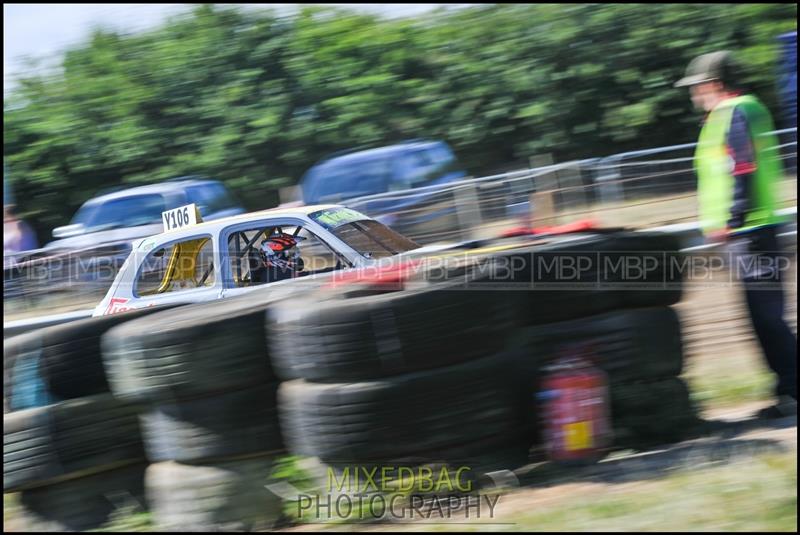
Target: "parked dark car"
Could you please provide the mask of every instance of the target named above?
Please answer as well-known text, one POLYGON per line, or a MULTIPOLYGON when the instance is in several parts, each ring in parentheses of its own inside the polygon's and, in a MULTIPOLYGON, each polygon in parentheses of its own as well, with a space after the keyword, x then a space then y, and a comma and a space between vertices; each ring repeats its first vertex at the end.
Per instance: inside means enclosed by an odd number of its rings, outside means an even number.
POLYGON ((443 141, 411 140, 396 145, 334 154, 311 167, 299 181, 305 204, 340 203, 356 208, 381 221, 402 233, 413 237, 421 232, 436 232, 438 227, 451 227, 456 214, 452 195, 440 193, 436 187, 463 179, 467 174, 449 146, 443 141), (399 195, 386 195, 373 199, 360 198, 394 192, 399 195))

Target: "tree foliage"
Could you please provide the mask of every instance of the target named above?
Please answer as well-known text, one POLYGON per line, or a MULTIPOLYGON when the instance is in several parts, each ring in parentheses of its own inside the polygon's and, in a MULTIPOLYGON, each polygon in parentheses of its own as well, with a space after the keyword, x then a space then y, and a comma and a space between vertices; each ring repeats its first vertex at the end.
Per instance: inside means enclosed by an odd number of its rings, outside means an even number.
POLYGON ((357 146, 387 144, 415 136, 448 140, 473 176, 526 163, 531 155, 548 152, 558 160, 600 156, 619 151, 693 141, 698 119, 684 90, 671 87, 694 55, 725 48, 737 51, 747 71, 746 82, 774 110, 778 34, 796 29, 797 4, 665 4, 489 5, 424 15, 414 19, 387 20, 328 7, 305 7, 293 17, 279 17, 271 11, 241 10, 204 5, 153 30, 130 35, 97 29, 88 41, 66 51, 58 71, 19 77, 16 88, 4 98, 4 154, 22 212, 43 233, 68 221, 78 205, 107 187, 155 182, 181 175, 200 174, 222 179, 251 209, 275 205, 277 188, 295 183, 306 169, 328 152, 357 146))

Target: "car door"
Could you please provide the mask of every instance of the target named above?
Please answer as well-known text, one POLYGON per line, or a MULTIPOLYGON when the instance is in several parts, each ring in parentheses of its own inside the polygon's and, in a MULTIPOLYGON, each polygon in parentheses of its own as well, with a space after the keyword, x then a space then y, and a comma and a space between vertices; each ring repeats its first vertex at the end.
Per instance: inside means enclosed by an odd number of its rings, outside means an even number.
POLYGON ((222 282, 218 274, 217 266, 219 261, 213 236, 207 233, 203 233, 180 238, 152 248, 138 267, 134 280, 131 294, 133 307, 156 306, 161 304, 194 303, 215 300, 221 296, 222 282))

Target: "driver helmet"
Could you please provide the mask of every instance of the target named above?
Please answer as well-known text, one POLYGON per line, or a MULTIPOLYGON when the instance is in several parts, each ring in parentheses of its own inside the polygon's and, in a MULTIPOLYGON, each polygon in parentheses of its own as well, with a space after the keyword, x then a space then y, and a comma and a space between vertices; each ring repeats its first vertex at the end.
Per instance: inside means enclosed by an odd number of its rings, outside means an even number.
POLYGON ((287 233, 279 232, 262 241, 259 250, 262 261, 265 267, 270 268, 276 268, 283 271, 291 270, 298 271, 303 270, 302 261, 297 246, 298 242, 304 239, 298 236, 293 236, 287 233))

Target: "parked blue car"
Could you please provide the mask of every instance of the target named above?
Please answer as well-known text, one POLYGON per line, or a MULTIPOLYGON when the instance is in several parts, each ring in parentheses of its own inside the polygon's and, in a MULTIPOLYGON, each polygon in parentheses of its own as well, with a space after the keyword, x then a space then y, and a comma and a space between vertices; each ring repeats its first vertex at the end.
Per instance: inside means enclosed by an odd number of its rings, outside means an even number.
POLYGON ((308 170, 299 182, 305 204, 337 203, 352 206, 409 236, 418 238, 421 232, 432 233, 447 227, 452 228, 452 221, 456 216, 452 195, 439 192, 437 186, 463 179, 467 175, 448 144, 442 141, 410 140, 399 144, 378 148, 337 153, 318 163, 308 170), (387 195, 372 199, 360 199, 365 197, 393 192, 399 195, 387 195))

